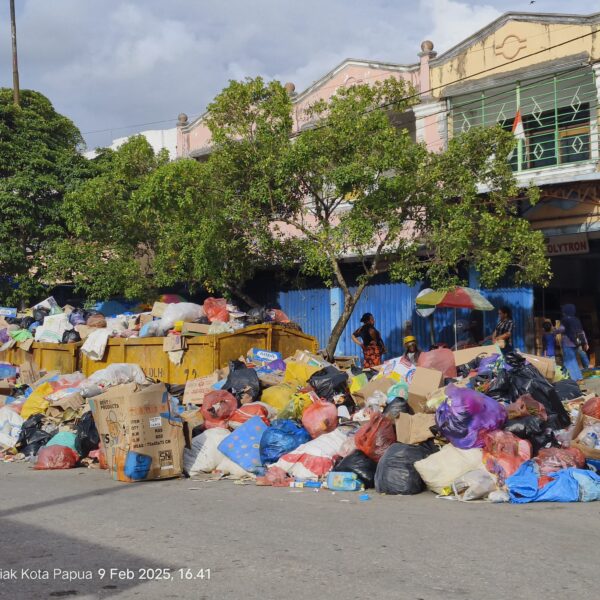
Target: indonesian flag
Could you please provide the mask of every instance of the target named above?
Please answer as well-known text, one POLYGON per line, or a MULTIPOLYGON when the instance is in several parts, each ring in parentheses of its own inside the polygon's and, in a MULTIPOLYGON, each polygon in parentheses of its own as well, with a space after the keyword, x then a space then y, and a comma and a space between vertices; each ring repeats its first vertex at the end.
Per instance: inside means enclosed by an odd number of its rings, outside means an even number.
POLYGON ((518 140, 526 140, 526 137, 524 128, 521 114, 518 108, 515 117, 512 128, 512 132, 514 136, 518 140))

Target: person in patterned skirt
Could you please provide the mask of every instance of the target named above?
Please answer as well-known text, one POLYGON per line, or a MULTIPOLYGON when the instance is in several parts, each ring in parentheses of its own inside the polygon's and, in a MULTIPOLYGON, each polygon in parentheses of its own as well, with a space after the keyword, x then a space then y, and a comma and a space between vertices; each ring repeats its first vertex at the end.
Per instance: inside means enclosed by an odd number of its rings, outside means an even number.
POLYGON ((387 353, 379 331, 375 327, 375 321, 372 313, 365 313, 361 318, 362 326, 357 329, 352 335, 352 340, 362 348, 364 356, 363 367, 368 369, 382 364, 382 355, 387 353))

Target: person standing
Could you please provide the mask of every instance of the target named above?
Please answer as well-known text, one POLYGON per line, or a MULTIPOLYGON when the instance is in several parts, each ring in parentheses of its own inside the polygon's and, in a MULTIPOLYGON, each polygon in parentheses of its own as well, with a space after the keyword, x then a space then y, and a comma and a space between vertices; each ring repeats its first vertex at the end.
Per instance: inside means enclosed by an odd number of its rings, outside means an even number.
POLYGON ((543 322, 543 328, 544 332, 542 336, 542 348, 544 357, 554 358, 556 355, 556 340, 555 333, 553 329, 551 321, 547 320, 543 322))
POLYGON ((567 370, 571 378, 579 382, 583 377, 577 359, 578 354, 582 359, 582 353, 586 359, 581 361, 585 369, 589 367, 589 360, 586 354, 589 348, 587 338, 580 320, 576 315, 576 309, 574 304, 565 304, 562 308, 562 314, 561 323, 556 331, 561 334, 561 344, 563 355, 564 366, 567 370))
POLYGON ((512 352, 513 350, 513 342, 512 337, 514 324, 512 318, 512 312, 507 306, 503 306, 498 310, 499 321, 494 331, 492 338, 493 342, 499 345, 503 351, 503 353, 512 352))
POLYGON ((403 341, 405 347, 405 351, 403 357, 407 359, 412 365, 416 366, 421 352, 418 347, 416 338, 413 336, 406 336, 403 341))
POLYGON ((382 355, 386 353, 386 349, 380 334, 375 327, 375 321, 372 313, 365 313, 361 318, 362 326, 357 329, 352 335, 352 340, 362 348, 364 357, 363 362, 363 368, 368 369, 382 364, 382 355))

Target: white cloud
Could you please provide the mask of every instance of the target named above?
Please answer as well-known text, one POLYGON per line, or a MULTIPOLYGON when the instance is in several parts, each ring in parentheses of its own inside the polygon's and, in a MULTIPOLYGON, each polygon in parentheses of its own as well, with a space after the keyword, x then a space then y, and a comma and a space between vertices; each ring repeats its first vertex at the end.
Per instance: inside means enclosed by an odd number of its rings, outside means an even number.
MULTIPOLYGON (((86 136, 91 147, 148 127, 119 129, 120 127, 169 119, 151 128, 173 126, 180 111, 198 115, 230 79, 257 75, 294 82, 299 92, 348 57, 404 63, 416 63, 421 41, 430 37, 440 52, 465 38, 507 10, 528 10, 527 0, 463 0, 245 0, 21 0, 17 3, 18 35, 22 87, 37 89, 48 96, 59 110, 73 119, 83 132, 112 128, 109 132, 86 136)), ((10 86, 10 36, 0 34, 0 85, 10 86)), ((534 9, 548 12, 565 10, 562 0, 537 0, 534 9)), ((580 0, 577 11, 592 12, 597 6, 597 0, 580 0)), ((8 2, 0 2, 0 25, 8 22, 8 2)))

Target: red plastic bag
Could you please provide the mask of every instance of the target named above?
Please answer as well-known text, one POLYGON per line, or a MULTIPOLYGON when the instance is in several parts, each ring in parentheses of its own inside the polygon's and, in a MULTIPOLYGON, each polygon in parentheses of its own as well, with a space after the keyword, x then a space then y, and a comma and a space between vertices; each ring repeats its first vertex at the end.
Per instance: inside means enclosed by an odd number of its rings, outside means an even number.
POLYGON ((338 412, 336 407, 333 403, 320 399, 305 409, 302 415, 302 424, 313 439, 323 434, 333 431, 338 426, 338 412))
POLYGON ((457 372, 454 354, 450 349, 444 348, 439 348, 428 352, 422 352, 419 356, 417 363, 417 366, 426 368, 435 369, 442 372, 445 378, 457 378, 457 372))
POLYGON ((40 449, 34 469, 39 470, 46 470, 69 469, 75 467, 79 460, 77 453, 69 447, 57 445, 46 447, 40 449))
POLYGON ((502 486, 506 478, 510 476, 516 472, 523 462, 530 459, 532 454, 532 447, 530 442, 519 438, 513 434, 506 431, 497 430, 492 432, 486 432, 484 435, 484 444, 483 461, 487 470, 494 475, 498 476, 499 482, 502 486))
POLYGON ((201 409, 201 413, 204 418, 206 429, 215 428, 227 428, 227 423, 232 415, 237 409, 237 401, 235 397, 227 391, 221 390, 216 390, 210 392, 205 395, 201 409))
POLYGON ((229 420, 229 428, 234 429, 241 425, 254 416, 259 416, 268 427, 270 423, 268 418, 269 412, 267 408, 263 404, 257 403, 247 403, 233 413, 229 420))
POLYGON ((511 419, 529 416, 536 416, 545 421, 548 419, 546 409, 543 404, 537 401, 529 394, 526 394, 521 396, 515 401, 511 403, 507 406, 508 418, 511 419))
POLYGON ((203 308, 207 318, 208 318, 211 323, 215 321, 225 322, 229 322, 229 313, 227 309, 227 301, 221 297, 220 299, 209 297, 204 301, 203 308))
POLYGON ((370 421, 362 426, 355 434, 355 440, 356 448, 373 460, 377 462, 382 458, 386 451, 396 440, 396 432, 394 424, 390 419, 380 413, 377 413, 371 417, 370 421))
POLYGON ((534 459, 540 469, 540 475, 544 476, 549 475, 565 468, 573 467, 582 469, 585 465, 585 455, 577 448, 553 448, 545 448, 540 450, 537 457, 534 459))
POLYGON ((582 413, 587 416, 592 417, 596 419, 600 419, 600 397, 595 397, 588 400, 583 404, 582 409, 582 413))

